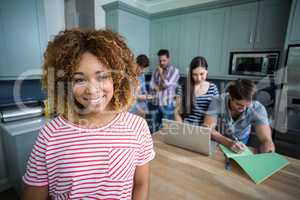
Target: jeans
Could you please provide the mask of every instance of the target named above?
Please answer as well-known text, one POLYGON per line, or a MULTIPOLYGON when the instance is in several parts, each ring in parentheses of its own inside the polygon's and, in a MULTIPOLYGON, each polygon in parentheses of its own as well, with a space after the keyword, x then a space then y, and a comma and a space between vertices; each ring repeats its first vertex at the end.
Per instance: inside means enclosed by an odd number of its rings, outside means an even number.
POLYGON ((149 104, 149 111, 146 115, 146 119, 148 123, 151 133, 153 133, 157 131, 161 128, 162 120, 162 118, 173 120, 174 119, 174 115, 175 105, 160 106, 151 104, 149 104))
POLYGON ((171 120, 175 119, 174 118, 174 114, 175 106, 171 104, 172 105, 160 106, 159 105, 159 110, 161 120, 163 118, 171 120))

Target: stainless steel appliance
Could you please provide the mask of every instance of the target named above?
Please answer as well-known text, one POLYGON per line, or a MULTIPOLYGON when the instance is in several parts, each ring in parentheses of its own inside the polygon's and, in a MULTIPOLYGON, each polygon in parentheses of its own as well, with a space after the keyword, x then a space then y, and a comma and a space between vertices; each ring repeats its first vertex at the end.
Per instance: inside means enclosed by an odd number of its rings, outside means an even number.
POLYGON ((277 152, 300 159, 300 86, 299 82, 300 76, 300 44, 296 45, 290 45, 288 48, 285 65, 285 67, 282 71, 279 76, 279 80, 282 84, 280 94, 277 99, 276 113, 274 114, 276 117, 276 122, 274 140, 277 152))
POLYGON ((292 45, 288 48, 286 65, 287 69, 287 127, 288 131, 290 131, 299 132, 299 136, 300 134, 300 85, 299 81, 300 75, 300 45, 292 45))
POLYGON ((269 74, 273 74, 276 69, 277 69, 279 62, 280 52, 278 51, 271 51, 267 52, 265 51, 263 52, 231 52, 230 57, 230 61, 229 74, 236 75, 260 76, 265 76, 269 74))

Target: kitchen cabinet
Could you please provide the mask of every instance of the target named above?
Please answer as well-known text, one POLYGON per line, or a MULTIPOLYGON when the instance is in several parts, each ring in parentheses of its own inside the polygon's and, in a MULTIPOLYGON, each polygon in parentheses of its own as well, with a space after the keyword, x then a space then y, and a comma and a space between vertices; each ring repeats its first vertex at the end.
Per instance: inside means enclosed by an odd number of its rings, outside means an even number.
POLYGON ((224 39, 228 24, 229 16, 229 8, 222 8, 218 9, 214 9, 207 11, 197 12, 189 14, 170 17, 153 20, 151 23, 150 44, 150 50, 152 58, 151 60, 151 64, 158 65, 157 51, 161 48, 167 48, 170 52, 171 62, 179 68, 182 74, 187 74, 189 69, 189 65, 192 59, 196 56, 204 56, 208 62, 209 75, 219 75, 225 71, 225 52, 227 41, 224 39))
POLYGON ((144 54, 149 55, 150 21, 148 18, 148 14, 141 10, 132 7, 120 1, 116 1, 108 4, 103 5, 103 9, 105 10, 106 16, 106 27, 114 31, 119 33, 120 35, 124 37, 125 41, 130 49, 131 49, 135 57, 140 54, 144 54))
POLYGON ((162 27, 163 25, 161 20, 154 20, 150 22, 150 58, 149 56, 150 62, 150 71, 153 71, 158 65, 158 59, 157 54, 158 50, 162 48, 162 27))
POLYGON ((230 25, 229 49, 249 49, 253 47, 253 44, 256 24, 256 20, 258 4, 256 2, 252 3, 234 6, 231 7, 230 25))
POLYGON ((202 40, 201 33, 201 27, 203 19, 203 15, 200 11, 196 13, 189 14, 182 16, 182 23, 180 37, 180 46, 179 53, 180 57, 179 64, 182 73, 187 74, 188 72, 190 63, 193 57, 198 56, 202 54, 202 43, 201 38, 202 40))
POLYGON ((179 63, 181 58, 180 51, 181 45, 180 47, 181 42, 180 44, 181 37, 180 36, 181 24, 182 18, 178 16, 174 17, 169 17, 157 20, 155 20, 151 23, 150 44, 150 58, 152 69, 156 68, 158 64, 158 58, 157 54, 160 48, 161 49, 168 49, 170 54, 171 62, 173 64, 177 67, 180 68, 179 63))
MULTIPOLYGON (((209 76, 227 76, 230 51, 247 51, 251 50, 255 51, 266 50, 280 50, 283 48, 290 5, 290 0, 258 0, 260 1, 236 2, 226 3, 226 4, 195 8, 181 10, 157 14, 150 14, 148 19, 150 24, 149 37, 150 72, 158 65, 157 53, 159 49, 164 48, 170 50, 171 62, 180 69, 180 73, 187 74, 191 59, 196 56, 204 56, 208 61, 209 76)), ((120 26, 125 28, 126 22, 125 17, 120 17, 120 12, 116 13, 109 12, 113 6, 113 2, 110 6, 106 5, 108 27, 117 27, 117 31, 121 33, 120 26)), ((138 12, 133 8, 126 6, 126 11, 133 9, 132 13, 138 12)), ((119 2, 116 8, 120 10, 123 3, 119 2)), ((147 39, 147 34, 143 39, 147 39)))
POLYGON ((125 11, 119 9, 118 14, 118 31, 126 40, 129 47, 133 52, 136 57, 140 54, 144 54, 148 55, 149 51, 149 29, 150 24, 148 19, 141 17, 125 11), (135 27, 137 28, 132 28, 135 27))
POLYGON ((0 130, 0 192, 3 191, 9 187, 8 179, 7 176, 7 172, 5 164, 6 162, 5 163, 4 151, 2 137, 2 133, 0 130))
POLYGON ((284 40, 286 32, 288 18, 289 14, 290 2, 289 0, 285 1, 277 0, 265 0, 261 1, 250 3, 234 6, 231 7, 230 26, 229 49, 232 50, 270 49, 281 49, 284 45, 284 40))
POLYGON ((290 20, 291 20, 290 24, 290 28, 289 43, 291 44, 300 43, 300 1, 298 0, 294 0, 292 6, 292 10, 290 20))
POLYGON ((226 70, 226 51, 227 41, 225 38, 229 20, 229 8, 222 8, 218 9, 215 9, 203 12, 203 16, 204 18, 201 31, 202 40, 201 44, 201 54, 198 54, 203 56, 207 59, 208 65, 208 72, 209 76, 213 76, 218 75, 225 74, 226 70))
MULTIPOLYGON (((177 16, 173 17, 165 18, 162 25, 163 30, 162 33, 162 47, 168 49, 170 53, 171 61, 171 63, 180 68, 182 66, 179 66, 180 54, 180 41, 181 17, 177 16)), ((158 48, 157 52, 159 50, 158 48)))
POLYGON ((259 13, 257 23, 257 27, 254 44, 254 48, 262 48, 279 49, 283 48, 287 28, 290 6, 290 0, 281 1, 283 0, 265 0, 260 2, 259 3, 259 13))
POLYGON ((0 123, 0 131, 3 142, 3 147, 7 169, 7 178, 9 183, 15 190, 19 194, 21 193, 22 185, 22 177, 25 173, 28 159, 32 150, 33 145, 38 134, 40 129, 44 126, 48 119, 41 117, 30 118, 26 119, 13 121, 4 123, 0 123))
POLYGON ((106 27, 116 32, 118 31, 118 11, 116 10, 110 10, 112 11, 107 11, 106 14, 106 27))
POLYGON ((29 0, 25 1, 21 0, 2 0, 0 10, 0 38, 1 36, 0 44, 0 79, 16 79, 23 73, 28 73, 30 78, 36 77, 40 77, 41 73, 41 65, 43 52, 45 48, 47 39, 46 38, 46 29, 44 7, 43 1, 35 0, 29 0))

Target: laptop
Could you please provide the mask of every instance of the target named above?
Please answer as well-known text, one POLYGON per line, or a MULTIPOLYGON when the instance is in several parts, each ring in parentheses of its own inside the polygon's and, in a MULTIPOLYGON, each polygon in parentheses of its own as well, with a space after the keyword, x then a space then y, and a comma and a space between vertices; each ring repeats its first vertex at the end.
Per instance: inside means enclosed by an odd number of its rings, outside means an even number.
POLYGON ((206 155, 211 155, 213 147, 214 144, 211 144, 211 128, 193 125, 166 119, 162 119, 162 124, 163 126, 161 130, 161 134, 163 135, 163 141, 168 144, 169 144, 200 153, 206 155))

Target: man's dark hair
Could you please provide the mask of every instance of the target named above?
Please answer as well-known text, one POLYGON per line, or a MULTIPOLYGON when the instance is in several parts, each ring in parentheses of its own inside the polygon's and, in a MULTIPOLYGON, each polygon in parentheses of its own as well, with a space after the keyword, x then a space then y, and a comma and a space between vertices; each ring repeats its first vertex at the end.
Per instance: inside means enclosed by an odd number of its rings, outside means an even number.
POLYGON ((159 50, 157 55, 159 56, 163 56, 164 54, 168 59, 169 57, 169 51, 166 49, 161 49, 159 50))
POLYGON ((254 82, 250 80, 240 80, 240 79, 231 83, 227 89, 227 93, 228 91, 232 99, 241 100, 245 100, 250 101, 252 100, 255 93, 255 89, 256 89, 254 82))
POLYGON ((138 56, 137 55, 136 61, 139 66, 143 68, 145 68, 149 66, 149 60, 147 56, 143 54, 142 54, 138 56))

